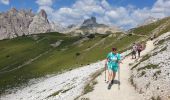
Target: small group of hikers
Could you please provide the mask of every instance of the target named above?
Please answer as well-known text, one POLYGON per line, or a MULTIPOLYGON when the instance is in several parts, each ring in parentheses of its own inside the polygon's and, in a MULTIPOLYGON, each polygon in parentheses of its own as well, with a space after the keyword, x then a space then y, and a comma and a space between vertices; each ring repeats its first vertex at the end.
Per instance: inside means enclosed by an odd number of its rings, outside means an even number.
MULTIPOLYGON (((106 80, 106 69, 108 69, 108 79, 107 83, 109 83, 108 88, 109 90, 114 83, 114 81, 116 74, 116 72, 119 71, 118 76, 118 83, 120 87, 120 71, 119 66, 121 62, 121 58, 122 59, 120 54, 118 53, 117 52, 117 48, 112 48, 112 52, 108 53, 107 58, 105 64, 105 69, 106 67, 105 72, 105 82, 106 80)), ((143 49, 143 46, 140 44, 138 44, 134 43, 132 47, 132 59, 134 59, 133 57, 134 55, 136 60, 136 52, 138 52, 138 57, 140 57, 140 53, 143 49)))
POLYGON ((136 55, 137 53, 139 58, 140 56, 141 51, 145 48, 141 45, 143 44, 137 43, 139 44, 133 43, 132 50, 132 59, 136 59, 137 58, 136 55))

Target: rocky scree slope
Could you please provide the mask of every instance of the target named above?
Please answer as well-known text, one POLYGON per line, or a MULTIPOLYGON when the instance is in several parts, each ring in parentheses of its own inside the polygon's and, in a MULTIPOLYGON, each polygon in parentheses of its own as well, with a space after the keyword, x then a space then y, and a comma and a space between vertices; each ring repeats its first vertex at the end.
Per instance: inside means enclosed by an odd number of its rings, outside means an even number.
POLYGON ((155 48, 154 50, 145 56, 131 68, 132 70, 131 82, 138 92, 144 96, 147 100, 149 99, 154 100, 169 100, 170 98, 170 93, 169 95, 170 89, 169 85, 170 83, 170 32, 168 32, 160 36, 156 39, 154 40, 155 48))

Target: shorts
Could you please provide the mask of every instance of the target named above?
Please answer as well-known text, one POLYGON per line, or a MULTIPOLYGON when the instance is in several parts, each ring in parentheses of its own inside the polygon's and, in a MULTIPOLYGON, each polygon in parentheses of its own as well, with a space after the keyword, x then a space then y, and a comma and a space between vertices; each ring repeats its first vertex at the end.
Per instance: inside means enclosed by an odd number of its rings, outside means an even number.
POLYGON ((138 50, 138 52, 141 52, 143 50, 138 50))
POLYGON ((114 72, 117 72, 118 70, 118 66, 109 66, 108 64, 108 70, 110 70, 114 72))
POLYGON ((136 54, 136 51, 132 51, 132 54, 136 54))

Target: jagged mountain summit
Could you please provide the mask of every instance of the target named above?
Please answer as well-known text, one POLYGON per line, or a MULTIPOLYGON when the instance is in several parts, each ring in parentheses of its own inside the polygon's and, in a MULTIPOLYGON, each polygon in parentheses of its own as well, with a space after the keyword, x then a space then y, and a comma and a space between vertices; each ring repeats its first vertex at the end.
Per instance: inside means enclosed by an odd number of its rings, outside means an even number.
POLYGON ((11 10, 5 13, 1 13, 0 16, 0 39, 11 38, 17 37, 18 36, 25 35, 29 34, 29 26, 32 21, 33 21, 33 17, 34 15, 31 10, 27 11, 24 10, 18 11, 14 8, 11 9, 11 10))
POLYGON ((120 29, 114 26, 114 27, 109 26, 104 24, 101 24, 97 23, 96 18, 97 17, 91 17, 91 18, 84 20, 83 23, 75 28, 75 25, 73 28, 75 29, 69 32, 70 33, 74 35, 82 35, 89 34, 93 34, 97 33, 102 34, 113 33, 122 31, 120 29))
POLYGON ((108 26, 103 24, 99 24, 96 22, 96 18, 94 17, 89 18, 91 19, 84 20, 84 21, 80 28, 84 29, 82 28, 88 28, 101 27, 108 27, 108 26))
POLYGON ((50 23, 47 17, 46 11, 42 9, 38 14, 33 14, 32 10, 18 10, 14 8, 12 8, 12 9, 6 12, 0 13, 0 40, 5 39, 14 38, 19 36, 33 34, 40 33, 44 33, 49 32, 56 31, 55 27, 51 27, 53 26, 52 23, 50 23))
POLYGON ((33 18, 33 21, 31 23, 29 27, 29 32, 30 34, 39 33, 50 32, 51 31, 51 27, 49 22, 47 18, 47 14, 46 14, 45 10, 41 10, 37 16, 36 14, 33 18))

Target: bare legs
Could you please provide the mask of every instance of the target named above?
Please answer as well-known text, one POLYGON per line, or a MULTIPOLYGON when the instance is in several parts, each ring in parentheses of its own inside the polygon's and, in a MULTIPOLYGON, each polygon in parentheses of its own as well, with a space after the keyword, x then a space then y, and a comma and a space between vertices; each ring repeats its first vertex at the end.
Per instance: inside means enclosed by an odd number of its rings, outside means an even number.
POLYGON ((136 52, 134 51, 132 51, 132 59, 136 59, 136 52))
POLYGON ((115 79, 116 73, 116 72, 111 71, 113 70, 108 70, 108 81, 110 82, 115 79))
POLYGON ((117 72, 113 72, 112 79, 113 81, 115 79, 116 73, 117 72))
POLYGON ((116 74, 116 73, 111 70, 108 70, 108 83, 109 81, 108 89, 111 89, 111 87, 114 81, 116 74))

